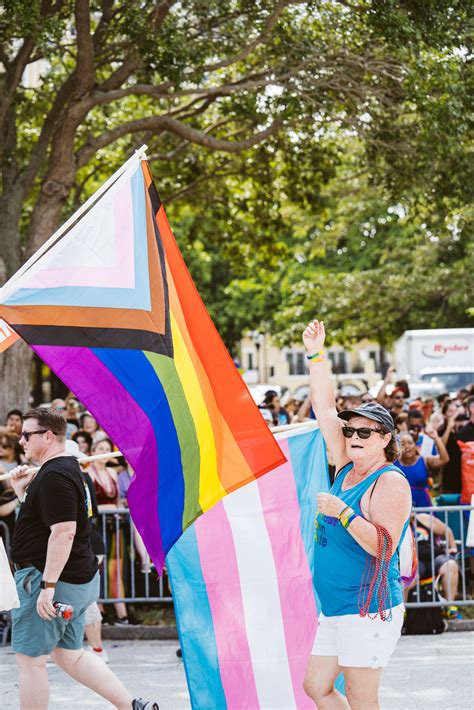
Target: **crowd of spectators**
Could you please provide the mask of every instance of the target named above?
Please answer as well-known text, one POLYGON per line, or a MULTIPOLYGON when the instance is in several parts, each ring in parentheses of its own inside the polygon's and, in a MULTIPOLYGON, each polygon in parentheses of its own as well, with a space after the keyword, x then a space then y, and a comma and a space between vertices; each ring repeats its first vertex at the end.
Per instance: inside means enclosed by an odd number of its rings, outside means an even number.
MULTIPOLYGON (((380 403, 390 412, 399 435, 399 456, 396 463, 405 473, 412 487, 413 503, 415 507, 431 506, 434 497, 443 494, 461 494, 462 479, 461 472, 461 450, 457 441, 474 442, 474 383, 468 388, 459 390, 452 399, 447 393, 437 397, 411 398, 408 381, 400 380, 390 387, 389 382, 393 371, 390 367, 382 385, 374 396, 369 392, 344 396, 338 392, 336 403, 338 411, 355 408, 361 404, 373 401, 380 403)), ((283 405, 276 390, 269 389, 259 407, 262 415, 270 428, 302 422, 314 418, 309 396, 302 401, 289 397, 283 405)), ((329 475, 335 475, 333 469, 329 475)))
MULTIPOLYGON (((339 392, 336 400, 338 410, 352 409, 366 402, 377 401, 390 412, 399 435, 399 457, 395 464, 403 470, 411 485, 414 507, 431 507, 450 496, 450 502, 459 502, 462 486, 462 460, 459 442, 474 442, 474 384, 467 389, 459 390, 454 398, 445 393, 436 398, 412 398, 407 381, 399 381, 390 387, 389 381, 393 373, 389 370, 380 390, 374 395, 368 392, 343 396, 339 392)), ((145 596, 145 588, 150 591, 152 565, 139 535, 126 514, 128 489, 133 474, 123 457, 113 457, 82 465, 84 477, 95 498, 95 552, 102 560, 102 597, 123 599, 132 596, 131 579, 133 583, 135 596, 145 596)), ((91 415, 71 393, 66 399, 55 399, 50 405, 62 411, 67 420, 67 438, 79 457, 111 452, 117 448, 91 415)), ((283 405, 276 390, 268 390, 259 408, 270 429, 314 419, 309 397, 302 400, 288 397, 283 405)), ((20 443, 23 418, 19 408, 8 412, 4 425, 0 427, 0 474, 7 473, 21 463, 27 463, 20 443)), ((7 480, 0 483, 0 529, 0 536, 5 537, 5 525, 11 540, 18 510, 19 502, 7 480)), ((101 609, 110 623, 126 624, 136 622, 133 611, 122 602, 115 602, 113 614, 111 605, 101 609)), ((442 553, 438 550, 435 572, 444 571, 443 565, 456 556, 457 550, 452 531, 448 530, 452 547, 442 553)), ((448 582, 442 579, 443 589, 453 599, 453 579, 457 582, 458 574, 448 582)), ((422 530, 428 519, 421 517, 413 530, 422 530)), ((331 480, 335 474, 328 451, 331 480)))

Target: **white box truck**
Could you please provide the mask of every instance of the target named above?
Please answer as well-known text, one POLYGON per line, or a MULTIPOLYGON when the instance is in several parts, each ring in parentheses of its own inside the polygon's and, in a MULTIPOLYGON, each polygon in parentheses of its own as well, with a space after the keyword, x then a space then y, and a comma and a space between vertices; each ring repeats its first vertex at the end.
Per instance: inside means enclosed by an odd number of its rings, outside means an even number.
POLYGON ((458 388, 465 387, 474 382, 474 328, 455 328, 451 329, 441 329, 411 330, 407 331, 395 342, 395 366, 399 377, 405 377, 412 381, 433 382, 440 382, 444 384, 444 389, 453 395, 458 388))

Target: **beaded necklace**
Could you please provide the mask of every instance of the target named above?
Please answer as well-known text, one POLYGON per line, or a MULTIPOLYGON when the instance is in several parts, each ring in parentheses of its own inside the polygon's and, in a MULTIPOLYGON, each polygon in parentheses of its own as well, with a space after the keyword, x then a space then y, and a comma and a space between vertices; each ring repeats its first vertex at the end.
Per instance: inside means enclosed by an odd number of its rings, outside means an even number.
POLYGON ((390 563, 392 556, 392 539, 389 532, 383 526, 373 523, 377 532, 377 547, 375 557, 368 554, 362 578, 358 599, 359 612, 361 617, 367 616, 374 620, 379 614, 381 621, 391 621, 392 617, 390 587, 388 581, 388 574, 390 563), (377 611, 372 616, 369 612, 372 599, 375 594, 377 602, 377 611), (368 590, 364 600, 364 590, 368 585, 368 590))

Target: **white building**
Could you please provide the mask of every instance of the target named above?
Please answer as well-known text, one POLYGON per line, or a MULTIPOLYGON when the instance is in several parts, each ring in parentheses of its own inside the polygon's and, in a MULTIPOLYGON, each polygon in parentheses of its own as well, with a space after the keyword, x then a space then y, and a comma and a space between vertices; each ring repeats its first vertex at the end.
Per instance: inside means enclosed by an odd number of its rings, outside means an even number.
MULTIPOLYGON (((296 344, 290 347, 279 348, 273 343, 269 335, 253 331, 240 341, 240 360, 244 380, 248 385, 259 384, 278 385, 289 390, 292 395, 301 396, 308 385, 308 373, 306 356, 303 344, 296 344)), ((380 379, 380 346, 375 343, 365 340, 348 349, 336 344, 329 346, 326 350, 330 365, 337 384, 354 383, 358 389, 365 390, 367 386, 371 386, 380 379)))

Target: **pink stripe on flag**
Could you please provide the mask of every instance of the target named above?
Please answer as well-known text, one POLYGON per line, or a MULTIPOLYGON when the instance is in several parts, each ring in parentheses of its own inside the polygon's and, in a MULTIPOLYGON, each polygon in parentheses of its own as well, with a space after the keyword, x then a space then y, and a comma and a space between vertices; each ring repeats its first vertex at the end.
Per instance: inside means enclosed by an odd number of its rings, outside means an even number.
POLYGON ((206 585, 215 634, 221 678, 228 706, 234 710, 249 708, 256 710, 260 707, 254 676, 249 646, 247 639, 239 573, 231 528, 221 501, 195 521, 195 527, 202 572, 206 585))
POLYGON ((314 709, 314 704, 303 690, 303 682, 308 659, 312 648, 317 626, 317 613, 312 584, 312 580, 300 527, 300 510, 291 462, 291 456, 287 439, 278 441, 287 461, 275 471, 257 479, 265 521, 272 547, 278 582, 282 615, 288 657, 297 710, 314 709))

